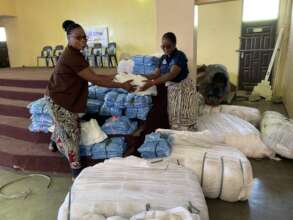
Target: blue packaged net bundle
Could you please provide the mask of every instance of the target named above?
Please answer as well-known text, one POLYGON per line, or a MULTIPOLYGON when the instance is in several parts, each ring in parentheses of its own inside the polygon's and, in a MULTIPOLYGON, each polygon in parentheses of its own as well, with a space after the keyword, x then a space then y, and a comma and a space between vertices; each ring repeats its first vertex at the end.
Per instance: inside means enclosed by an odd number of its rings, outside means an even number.
POLYGON ((110 91, 112 92, 108 92, 105 97, 105 105, 109 108, 114 107, 114 105, 119 94, 119 93, 115 91, 110 91))
POLYGON ((92 159, 107 159, 115 157, 122 157, 127 148, 127 144, 125 143, 125 139, 122 137, 115 137, 108 139, 101 143, 93 145, 91 155, 92 159))
POLYGON ((101 106, 100 113, 100 115, 105 116, 111 116, 112 115, 111 110, 111 108, 108 108, 105 103, 101 106))
POLYGON ((39 99, 35 101, 30 103, 30 104, 26 107, 29 108, 30 115, 31 114, 37 114, 48 113, 48 111, 47 102, 45 98, 40 98, 42 99, 39 99))
POLYGON ((142 120, 146 120, 152 104, 152 100, 150 96, 139 96, 132 94, 128 94, 126 98, 126 109, 125 113, 128 118, 133 119, 137 118, 138 119, 142 120))
POLYGON ((114 105, 116 108, 124 109, 125 108, 126 100, 127 95, 125 94, 119 94, 117 97, 116 101, 114 105))
POLYGON ((112 117, 107 120, 106 121, 102 127, 102 129, 106 134, 111 135, 127 135, 131 134, 136 130, 138 126, 138 122, 134 121, 132 121, 128 118, 125 116, 121 116, 123 117, 112 117))
POLYGON ((133 72, 136 74, 147 75, 153 73, 158 65, 159 62, 159 58, 152 56, 133 56, 132 59, 134 63, 133 72))
POLYGON ((28 128, 30 132, 34 132, 35 133, 40 132, 47 133, 49 132, 49 128, 52 127, 45 124, 40 124, 34 123, 32 122, 29 126, 28 128))
POLYGON ((159 133, 152 133, 148 135, 145 138, 144 144, 138 149, 138 152, 140 152, 142 157, 150 159, 151 158, 166 157, 170 155, 171 153, 171 148, 167 140, 161 137, 159 133))
POLYGON ((88 146, 80 145, 80 156, 85 157, 85 156, 89 157, 92 156, 92 149, 93 145, 88 146))
POLYGON ((110 91, 112 89, 103 87, 96 86, 92 86, 88 88, 88 97, 92 99, 95 99, 104 100, 106 93, 110 91))
POLYGON ((88 99, 87 102, 87 113, 99 113, 100 111, 100 109, 104 102, 102 100, 94 99, 88 99))
POLYGON ((139 108, 143 108, 150 107, 152 103, 152 100, 150 96, 135 96, 134 101, 135 102, 132 102, 134 107, 139 108))
POLYGON ((36 113, 38 114, 33 114, 31 117, 32 122, 36 124, 39 124, 51 126, 53 125, 53 121, 52 117, 48 114, 44 114, 36 113))
POLYGON ((127 107, 126 111, 125 112, 126 116, 131 119, 135 119, 146 120, 149 112, 150 111, 150 107, 139 108, 133 107, 127 107))

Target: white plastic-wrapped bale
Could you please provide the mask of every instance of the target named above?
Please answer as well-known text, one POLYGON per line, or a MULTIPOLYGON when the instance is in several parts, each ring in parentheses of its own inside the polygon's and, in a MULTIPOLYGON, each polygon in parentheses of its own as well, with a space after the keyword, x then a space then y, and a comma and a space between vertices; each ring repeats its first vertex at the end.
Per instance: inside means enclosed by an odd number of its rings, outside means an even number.
POLYGON ((207 114, 216 113, 218 112, 230 114, 238 117, 244 120, 249 122, 255 126, 259 126, 259 124, 261 120, 261 113, 258 109, 250 107, 233 105, 222 105, 215 107, 207 105, 205 105, 203 109, 202 115, 203 114, 207 114))
POLYGON ((293 122, 289 120, 283 115, 277 112, 269 111, 268 111, 264 113, 264 116, 261 123, 261 130, 262 136, 264 143, 278 154, 284 157, 291 159, 293 159, 293 122))
POLYGON ((170 158, 177 161, 184 166, 193 170, 197 174, 200 179, 204 194, 207 198, 219 198, 225 201, 232 202, 243 201, 248 199, 253 185, 253 175, 251 165, 249 161, 243 153, 236 149, 231 147, 225 146, 215 142, 212 135, 209 131, 199 132, 177 131, 172 130, 158 129, 157 132, 161 133, 161 135, 169 139, 169 141, 172 147, 172 153, 170 158))
POLYGON ((213 114, 205 115, 199 117, 198 129, 199 131, 210 130, 217 142, 229 145, 238 149, 247 156, 253 158, 262 158, 266 157, 273 158, 276 154, 264 144, 261 139, 260 133, 253 125, 246 121, 245 121, 238 117, 229 114, 221 113, 211 113, 213 114))
POLYGON ((69 195, 68 195, 59 210, 58 220, 65 220, 70 206, 70 215, 72 220, 79 220, 84 219, 83 216, 93 213, 97 213, 108 217, 117 215, 126 218, 128 218, 147 209, 145 205, 149 204, 153 210, 164 210, 179 207, 187 207, 190 203, 199 210, 199 216, 201 220, 209 220, 208 212, 204 196, 197 177, 194 172, 177 164, 166 161, 153 162, 134 157, 126 158, 114 158, 88 168, 84 169, 74 182, 69 195))

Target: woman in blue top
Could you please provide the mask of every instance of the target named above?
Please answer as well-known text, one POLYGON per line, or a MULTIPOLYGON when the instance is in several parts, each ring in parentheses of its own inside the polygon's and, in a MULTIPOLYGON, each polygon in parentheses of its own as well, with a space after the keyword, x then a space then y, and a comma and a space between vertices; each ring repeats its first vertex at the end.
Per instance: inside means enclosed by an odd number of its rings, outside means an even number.
POLYGON ((153 86, 157 86, 158 92, 158 96, 153 99, 153 108, 149 115, 146 127, 146 133, 151 132, 157 128, 170 128, 170 124, 172 129, 188 129, 196 124, 195 107, 194 103, 196 91, 195 83, 192 80, 188 79, 189 70, 188 69, 188 60, 185 54, 181 51, 177 49, 176 45, 177 41, 174 33, 168 32, 163 35, 161 47, 164 53, 160 59, 159 63, 153 74, 147 76, 146 84, 140 89, 143 91, 153 86))

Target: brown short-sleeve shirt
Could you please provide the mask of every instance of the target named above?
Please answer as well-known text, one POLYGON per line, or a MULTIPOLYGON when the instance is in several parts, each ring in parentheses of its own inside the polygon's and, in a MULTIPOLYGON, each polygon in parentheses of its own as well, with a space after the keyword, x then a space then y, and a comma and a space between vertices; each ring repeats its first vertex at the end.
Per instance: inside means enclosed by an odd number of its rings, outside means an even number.
POLYGON ((80 51, 68 45, 59 59, 57 64, 51 77, 48 86, 47 93, 55 103, 70 111, 74 113, 80 113, 85 112, 88 93, 88 82, 80 77, 78 74, 80 72, 89 66, 88 62, 85 59, 80 51))

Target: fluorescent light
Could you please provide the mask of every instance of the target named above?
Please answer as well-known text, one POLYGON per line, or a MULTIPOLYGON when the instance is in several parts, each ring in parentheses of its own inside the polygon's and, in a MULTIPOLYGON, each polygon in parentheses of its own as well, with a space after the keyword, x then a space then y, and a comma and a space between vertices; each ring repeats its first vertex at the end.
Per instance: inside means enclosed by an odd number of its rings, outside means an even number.
POLYGON ((1 27, 0 28, 0 42, 6 42, 6 35, 5 28, 1 27))
POLYGON ((273 20, 278 18, 279 12, 279 5, 280 1, 278 0, 244 0, 243 9, 243 21, 246 22, 256 21, 273 20))

